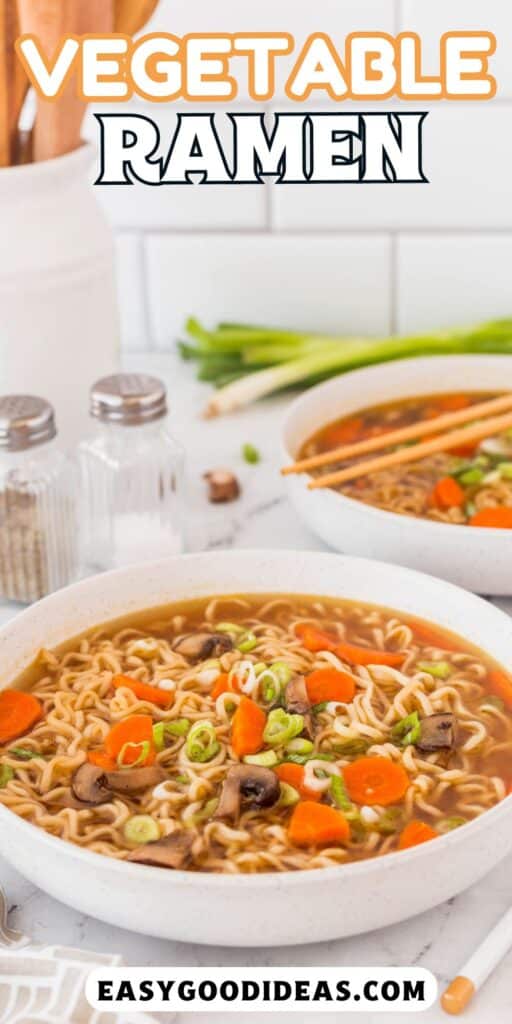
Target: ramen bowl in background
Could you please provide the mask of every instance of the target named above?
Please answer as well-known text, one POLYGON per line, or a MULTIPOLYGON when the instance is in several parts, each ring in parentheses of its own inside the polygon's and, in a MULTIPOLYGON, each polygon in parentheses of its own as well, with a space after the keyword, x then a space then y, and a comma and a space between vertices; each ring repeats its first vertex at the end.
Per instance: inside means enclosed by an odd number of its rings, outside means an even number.
MULTIPOLYGON (((512 800, 507 798, 462 828, 412 849, 335 867, 253 875, 230 875, 163 869, 112 859, 54 837, 0 805, 0 853, 24 875, 54 897, 88 915, 138 933, 189 942, 242 947, 289 945, 315 942, 365 932, 396 923, 447 900, 479 880, 512 849, 512 800)), ((157 564, 134 567, 94 577, 61 591, 23 612, 0 631, 2 686, 7 687, 31 663, 41 648, 54 648, 102 623, 175 602, 215 595, 273 593, 284 588, 275 581, 284 581, 289 595, 321 595, 386 606, 434 622, 470 641, 512 672, 512 622, 495 607, 438 579, 380 563, 314 552, 282 552, 274 551, 222 552, 176 557, 157 564)))
MULTIPOLYGON (((435 575, 478 593, 489 595, 512 595, 512 531, 448 524, 395 513, 361 502, 331 489, 308 491, 309 474, 286 476, 286 485, 291 501, 302 520, 333 549, 349 554, 385 560, 435 575)), ((292 403, 285 420, 283 434, 283 462, 288 464, 297 458, 305 442, 324 426, 335 420, 360 410, 396 400, 457 391, 484 392, 503 391, 511 381, 512 360, 510 356, 460 355, 404 360, 354 371, 312 388, 292 403)))

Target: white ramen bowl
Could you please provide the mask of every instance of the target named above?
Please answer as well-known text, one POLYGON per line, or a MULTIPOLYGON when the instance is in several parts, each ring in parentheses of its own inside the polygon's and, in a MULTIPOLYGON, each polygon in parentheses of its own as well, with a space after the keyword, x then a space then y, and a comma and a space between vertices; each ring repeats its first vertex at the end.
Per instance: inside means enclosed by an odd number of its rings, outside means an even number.
MULTIPOLYGON (((56 898, 86 914, 139 933, 197 943, 245 947, 309 943, 378 929, 429 909, 475 883, 512 849, 512 799, 507 799, 470 824, 423 846, 373 859, 325 869, 274 874, 229 876, 166 870, 122 862, 99 855, 52 836, 0 805, 0 853, 32 882, 56 898)), ((397 567, 323 553, 272 551, 223 552, 177 557, 158 564, 134 567, 91 578, 49 597, 18 616, 0 631, 2 686, 7 686, 32 660, 41 647, 52 648, 108 620, 174 601, 217 594, 282 592, 340 597, 388 606, 436 622, 475 643, 512 671, 512 622, 495 607, 444 582, 397 567)))
MULTIPOLYGON (((386 560, 436 575, 481 594, 492 595, 512 595, 512 531, 452 525, 401 515, 364 504, 330 489, 309 491, 307 487, 310 477, 306 474, 285 477, 290 499, 303 521, 333 549, 349 554, 386 560)), ((338 418, 380 403, 423 395, 461 391, 497 391, 512 387, 512 356, 462 355, 403 360, 355 371, 312 388, 292 403, 285 420, 283 436, 284 448, 283 459, 287 464, 296 458, 304 443, 319 429, 338 418)))

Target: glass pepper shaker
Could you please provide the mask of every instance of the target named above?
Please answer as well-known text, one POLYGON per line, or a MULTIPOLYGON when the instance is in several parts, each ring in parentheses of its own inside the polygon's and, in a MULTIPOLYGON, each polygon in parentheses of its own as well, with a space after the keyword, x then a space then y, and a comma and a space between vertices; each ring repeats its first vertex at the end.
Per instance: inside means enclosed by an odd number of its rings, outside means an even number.
POLYGON ((41 398, 29 396, 0 396, 0 596, 15 601, 30 603, 71 582, 76 574, 77 566, 76 480, 72 464, 58 447, 53 407, 41 398))
POLYGON ((116 568, 143 561, 160 559, 181 552, 184 546, 184 510, 183 506, 184 454, 182 447, 169 432, 167 424, 167 396, 164 384, 158 379, 143 374, 118 374, 97 381, 91 391, 90 413, 96 423, 93 435, 79 446, 79 451, 85 519, 84 560, 89 570, 116 568))

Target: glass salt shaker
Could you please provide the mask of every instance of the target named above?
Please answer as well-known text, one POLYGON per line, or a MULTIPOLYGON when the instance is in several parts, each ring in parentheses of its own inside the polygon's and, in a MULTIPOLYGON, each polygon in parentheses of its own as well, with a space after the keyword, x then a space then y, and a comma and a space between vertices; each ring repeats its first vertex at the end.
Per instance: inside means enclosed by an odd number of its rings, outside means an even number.
POLYGON ((91 390, 90 412, 95 422, 94 434, 78 447, 85 511, 84 562, 89 570, 116 568, 143 561, 160 559, 181 552, 184 546, 184 510, 183 506, 184 454, 182 447, 170 434, 167 425, 167 396, 164 384, 158 379, 142 374, 119 374, 98 380, 91 390))
POLYGON ((30 603, 71 582, 77 574, 76 480, 72 464, 58 447, 54 410, 49 403, 38 397, 16 395, 0 397, 0 596, 9 600, 30 603))

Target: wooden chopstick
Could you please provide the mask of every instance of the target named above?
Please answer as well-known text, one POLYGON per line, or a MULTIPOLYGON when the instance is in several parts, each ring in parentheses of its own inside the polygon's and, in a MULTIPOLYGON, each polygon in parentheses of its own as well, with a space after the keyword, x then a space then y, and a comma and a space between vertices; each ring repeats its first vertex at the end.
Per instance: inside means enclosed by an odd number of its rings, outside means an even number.
POLYGON ((433 430, 448 430, 461 424, 512 409, 512 394, 507 394, 468 407, 452 413, 445 414, 428 421, 423 421, 374 437, 303 459, 281 469, 283 475, 299 473, 378 450, 382 448, 416 439, 433 430))
POLYGON ((334 473, 325 475, 311 481, 308 485, 310 490, 319 489, 346 482, 397 465, 418 461, 427 456, 469 443, 478 441, 512 428, 512 411, 504 415, 488 419, 474 425, 450 432, 425 442, 368 460, 356 464, 334 473))
POLYGON ((476 991, 481 987, 504 957, 512 946, 512 910, 509 910, 494 927, 479 947, 463 967, 460 974, 450 984, 441 997, 441 1006, 448 1014, 457 1015, 461 1013, 472 999, 476 991))

